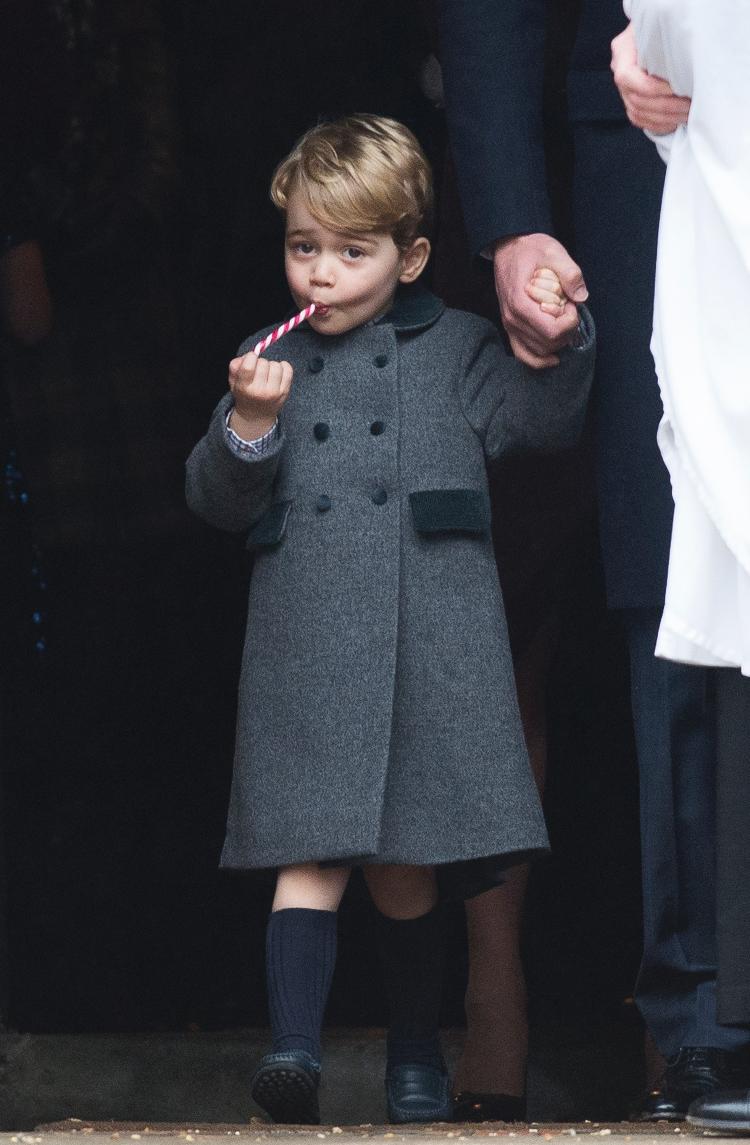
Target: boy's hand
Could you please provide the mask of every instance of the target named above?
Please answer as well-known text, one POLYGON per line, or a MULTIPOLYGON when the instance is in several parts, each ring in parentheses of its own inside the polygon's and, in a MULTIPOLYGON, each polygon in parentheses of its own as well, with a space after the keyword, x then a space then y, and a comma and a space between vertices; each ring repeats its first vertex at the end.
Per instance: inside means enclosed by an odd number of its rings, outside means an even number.
POLYGON ((553 270, 542 266, 535 271, 525 289, 528 296, 538 303, 543 312, 554 317, 561 317, 565 309, 567 298, 559 278, 553 270))
POLYGON ((268 361, 251 352, 232 360, 229 365, 229 387, 234 399, 234 407, 230 419, 230 427, 244 440, 257 440, 272 428, 279 412, 289 397, 293 376, 293 367, 287 362, 268 361))

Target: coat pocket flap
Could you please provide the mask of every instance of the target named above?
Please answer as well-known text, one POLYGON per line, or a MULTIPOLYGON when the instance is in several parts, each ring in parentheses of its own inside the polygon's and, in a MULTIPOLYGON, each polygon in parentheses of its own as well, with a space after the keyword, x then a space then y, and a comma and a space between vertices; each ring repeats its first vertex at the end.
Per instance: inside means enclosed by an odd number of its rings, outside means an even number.
POLYGON ((278 502, 272 505, 250 529, 247 537, 246 548, 252 550, 268 547, 278 544, 283 537, 292 505, 292 500, 278 502))
POLYGON ((473 489, 442 489, 418 491, 409 494, 415 528, 420 533, 460 532, 477 535, 484 535, 488 533, 490 525, 490 509, 488 495, 482 491, 473 489))

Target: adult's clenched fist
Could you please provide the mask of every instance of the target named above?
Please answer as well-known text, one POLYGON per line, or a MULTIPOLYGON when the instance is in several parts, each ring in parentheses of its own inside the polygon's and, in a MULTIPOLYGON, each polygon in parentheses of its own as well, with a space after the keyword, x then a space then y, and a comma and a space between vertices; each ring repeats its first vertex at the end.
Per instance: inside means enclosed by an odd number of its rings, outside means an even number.
POLYGON ((255 440, 261 437, 273 427, 279 412, 289 397, 293 376, 293 369, 289 362, 270 361, 250 352, 231 361, 229 365, 229 387, 234 399, 234 406, 229 423, 234 432, 245 440, 255 440))

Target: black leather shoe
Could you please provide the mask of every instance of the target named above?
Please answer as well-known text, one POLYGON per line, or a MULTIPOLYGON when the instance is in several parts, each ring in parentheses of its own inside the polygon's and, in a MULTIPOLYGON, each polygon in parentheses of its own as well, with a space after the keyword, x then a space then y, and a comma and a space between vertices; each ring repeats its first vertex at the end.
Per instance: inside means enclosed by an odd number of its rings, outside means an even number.
POLYGON ((683 1047, 668 1063, 659 1084, 645 1096, 640 1109, 635 1116, 639 1121, 681 1121, 685 1119, 691 1103, 716 1091, 738 1083, 740 1066, 747 1060, 738 1054, 709 1047, 683 1047))
POLYGON ((419 1122, 445 1122, 450 1120, 452 1111, 451 1105, 449 1079, 446 1071, 422 1064, 402 1064, 388 1068, 385 1081, 388 1116, 389 1122, 396 1124, 419 1122))
POLYGON ((470 1091, 463 1091, 453 1096, 453 1122, 474 1123, 489 1121, 514 1122, 526 1122, 526 1098, 522 1097, 492 1093, 478 1093, 470 1091))
POLYGON ((264 1055, 251 1081, 251 1094, 258 1106, 267 1113, 273 1122, 300 1125, 320 1125, 318 1094, 320 1078, 320 1064, 308 1053, 302 1049, 264 1055))
POLYGON ((736 1090, 720 1090, 692 1102, 688 1111, 687 1120, 690 1125, 700 1128, 731 1132, 750 1132, 750 1089, 738 1089, 736 1090))

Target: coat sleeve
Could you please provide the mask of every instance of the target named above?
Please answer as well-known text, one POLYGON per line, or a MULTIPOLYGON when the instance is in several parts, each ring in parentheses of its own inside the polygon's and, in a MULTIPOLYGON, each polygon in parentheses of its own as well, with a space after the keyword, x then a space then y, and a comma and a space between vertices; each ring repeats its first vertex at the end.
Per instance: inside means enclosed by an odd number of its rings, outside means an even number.
POLYGON ((440 48, 449 136, 471 248, 476 254, 502 236, 534 232, 553 233, 547 188, 543 133, 543 102, 545 14, 547 0, 439 0, 440 48))
POLYGON ((188 458, 186 468, 186 497, 189 508, 198 516, 211 525, 228 531, 239 532, 249 528, 258 521, 271 505, 275 477, 284 441, 282 431, 264 453, 240 457, 231 450, 226 441, 225 428, 226 418, 232 399, 228 393, 221 401, 214 412, 207 433, 197 444, 188 458))
POLYGON ((471 344, 462 375, 461 403, 464 415, 481 440, 488 459, 532 449, 550 452, 572 447, 576 444, 583 426, 587 401, 592 382, 595 350, 595 331, 590 312, 584 307, 580 307, 579 345, 561 350, 559 365, 539 370, 531 369, 507 353, 495 329, 488 323, 482 325, 482 332, 471 344))

